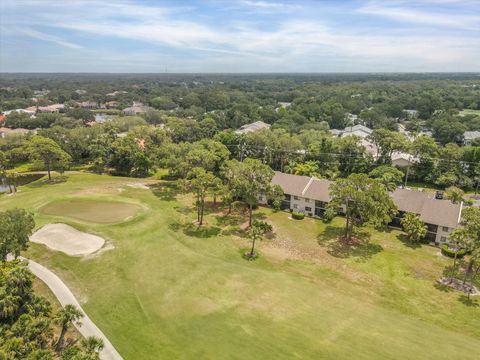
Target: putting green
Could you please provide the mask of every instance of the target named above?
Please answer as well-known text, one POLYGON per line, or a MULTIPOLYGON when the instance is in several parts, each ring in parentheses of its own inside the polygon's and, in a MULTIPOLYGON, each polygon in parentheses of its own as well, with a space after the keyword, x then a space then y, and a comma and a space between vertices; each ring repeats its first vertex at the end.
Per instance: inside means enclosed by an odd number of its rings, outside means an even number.
POLYGON ((71 200, 61 200, 52 202, 39 209, 43 214, 50 215, 68 217, 88 222, 103 224, 117 223, 125 220, 137 214, 141 207, 135 204, 123 202, 88 200, 73 199, 71 200))

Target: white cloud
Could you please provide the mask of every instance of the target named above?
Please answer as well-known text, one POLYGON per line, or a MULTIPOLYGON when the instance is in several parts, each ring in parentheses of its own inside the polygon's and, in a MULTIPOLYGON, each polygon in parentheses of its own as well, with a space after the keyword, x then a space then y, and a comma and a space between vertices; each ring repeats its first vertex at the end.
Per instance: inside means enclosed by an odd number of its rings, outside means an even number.
MULTIPOLYGON (((360 13, 371 15, 375 15, 389 18, 394 20, 424 25, 428 25, 480 31, 480 16, 476 13, 471 14, 447 12, 441 12, 433 10, 417 10, 402 4, 394 2, 390 4, 387 2, 371 2, 357 10, 360 13), (393 4, 398 6, 391 6, 393 4)), ((445 4, 459 3, 455 0, 444 0, 440 3, 445 4)))
POLYGON ((263 8, 281 8, 290 7, 291 5, 283 3, 274 2, 260 1, 250 1, 246 0, 241 2, 243 3, 243 4, 254 7, 263 8))
MULTIPOLYGON (((46 41, 53 42, 65 47, 80 50, 80 45, 56 36, 49 35, 36 29, 60 29, 70 36, 94 37, 99 41, 103 40, 107 49, 111 38, 144 43, 136 46, 135 55, 122 53, 114 63, 117 68, 121 68, 121 60, 125 60, 125 68, 129 69, 136 63, 149 71, 156 66, 154 61, 140 61, 142 56, 162 59, 161 72, 166 58, 161 56, 168 54, 168 61, 181 72, 189 68, 193 71, 295 71, 433 71, 478 71, 478 60, 480 56, 480 38, 457 32, 429 33, 410 27, 399 30, 392 26, 372 30, 369 22, 354 26, 345 23, 341 26, 336 25, 326 16, 313 20, 294 12, 288 17, 278 17, 266 26, 262 22, 262 16, 247 18, 242 21, 230 21, 214 22, 197 15, 193 9, 182 7, 169 8, 144 5, 128 1, 104 1, 73 0, 65 3, 30 1, 25 0, 14 5, 5 19, 13 26, 26 29, 25 35, 46 41), (172 49, 187 50, 195 56, 175 54, 172 49), (20 15, 25 13, 36 13, 35 17, 20 15), (148 48, 147 43, 155 45, 148 48)), ((478 15, 439 16, 408 8, 405 1, 392 1, 386 6, 376 2, 370 2, 358 11, 351 10, 348 16, 375 15, 409 22, 454 28, 479 27, 471 20, 478 15)), ((261 1, 243 1, 244 5, 263 9, 279 9, 290 4, 261 1)), ((431 0, 451 3, 458 0, 431 0)), ((116 57, 109 53, 109 59, 116 57)))
POLYGON ((44 41, 55 43, 64 47, 70 48, 73 49, 78 49, 82 48, 82 46, 65 40, 59 37, 40 32, 29 28, 20 28, 22 29, 17 29, 17 31, 32 38, 44 41))

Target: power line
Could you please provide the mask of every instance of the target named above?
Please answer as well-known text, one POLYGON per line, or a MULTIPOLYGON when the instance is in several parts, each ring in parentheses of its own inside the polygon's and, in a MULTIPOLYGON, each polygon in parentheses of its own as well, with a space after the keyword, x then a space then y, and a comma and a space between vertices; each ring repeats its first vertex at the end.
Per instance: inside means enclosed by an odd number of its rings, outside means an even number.
MULTIPOLYGON (((365 156, 361 154, 344 153, 326 152, 314 152, 307 150, 299 150, 295 151, 282 149, 272 149, 265 146, 248 146, 244 143, 236 145, 237 144, 231 144, 223 145, 229 148, 234 148, 238 149, 242 148, 241 152, 242 151, 245 155, 245 148, 247 148, 246 151, 247 153, 249 149, 254 149, 263 152, 267 150, 274 153, 278 153, 291 154, 297 156, 314 155, 312 156, 324 155, 328 155, 334 157, 348 157, 365 159, 365 156)), ((450 163, 457 163, 462 165, 469 164, 474 164, 472 165, 480 164, 480 162, 469 161, 463 160, 457 160, 441 158, 429 157, 425 157, 420 160, 445 162, 450 163)), ((370 154, 376 161, 382 156, 379 154, 375 155, 370 154)), ((412 156, 414 155, 408 154, 412 156)))

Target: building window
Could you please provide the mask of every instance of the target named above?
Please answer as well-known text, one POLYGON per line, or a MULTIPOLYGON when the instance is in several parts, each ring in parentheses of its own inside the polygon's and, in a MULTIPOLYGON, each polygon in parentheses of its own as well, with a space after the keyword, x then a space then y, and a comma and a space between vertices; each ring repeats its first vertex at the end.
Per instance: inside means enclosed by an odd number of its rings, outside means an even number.
POLYGON ((299 200, 299 197, 298 196, 294 196, 294 200, 299 200))
POLYGON ((306 198, 305 201, 307 203, 311 202, 310 201, 310 200, 306 198))
POLYGON ((438 225, 437 225, 426 223, 428 233, 429 232, 434 233, 436 234, 438 229, 438 225))
POLYGON ((293 207, 295 209, 299 208, 298 207, 297 204, 294 204, 293 207))
POLYGON ((449 228, 444 226, 443 229, 442 227, 443 232, 448 232, 449 230, 449 228))
POLYGON ((312 211, 311 207, 305 207, 305 210, 308 211, 312 211))
POLYGON ((445 236, 442 236, 440 240, 440 242, 445 243, 447 239, 445 236))

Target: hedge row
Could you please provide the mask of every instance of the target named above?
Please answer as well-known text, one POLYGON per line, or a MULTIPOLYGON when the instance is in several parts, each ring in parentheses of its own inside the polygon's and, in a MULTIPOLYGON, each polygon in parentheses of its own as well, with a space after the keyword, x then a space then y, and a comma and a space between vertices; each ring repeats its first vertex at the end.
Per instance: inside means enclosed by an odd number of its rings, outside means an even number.
POLYGON ((295 212, 294 210, 291 215, 293 219, 300 220, 304 219, 305 215, 306 214, 299 212, 295 212))
POLYGON ((457 258, 459 259, 465 256, 466 252, 465 248, 464 250, 463 248, 456 251, 452 249, 447 245, 449 244, 443 244, 441 247, 441 251, 443 255, 453 258, 455 257, 455 253, 457 254, 457 258))

